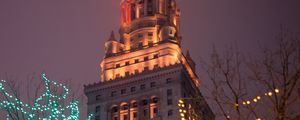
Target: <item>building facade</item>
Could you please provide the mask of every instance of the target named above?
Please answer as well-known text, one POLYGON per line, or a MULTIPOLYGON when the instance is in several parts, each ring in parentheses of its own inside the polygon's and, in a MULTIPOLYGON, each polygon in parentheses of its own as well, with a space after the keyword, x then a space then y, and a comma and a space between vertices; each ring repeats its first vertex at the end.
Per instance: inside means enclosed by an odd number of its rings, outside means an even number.
POLYGON ((195 64, 189 53, 183 54, 181 46, 180 23, 180 11, 177 6, 175 0, 122 0, 120 5, 121 7, 121 17, 120 38, 117 40, 112 32, 109 38, 105 43, 105 58, 100 62, 101 72, 101 80, 100 82, 84 86, 84 92, 88 99, 88 113, 95 113, 95 120, 195 120, 214 120, 214 115, 201 94, 199 89, 200 85, 200 81, 195 72, 195 64))

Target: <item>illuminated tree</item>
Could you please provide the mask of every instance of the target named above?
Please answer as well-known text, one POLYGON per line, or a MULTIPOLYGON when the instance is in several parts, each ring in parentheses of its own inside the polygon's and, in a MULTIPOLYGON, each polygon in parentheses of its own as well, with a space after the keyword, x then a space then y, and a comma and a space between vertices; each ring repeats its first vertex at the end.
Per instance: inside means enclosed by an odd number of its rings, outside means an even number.
MULTIPOLYGON (((80 113, 78 105, 78 100, 73 99, 68 103, 65 102, 67 97, 69 93, 69 89, 64 85, 50 80, 45 76, 47 75, 42 73, 41 78, 43 81, 44 89, 42 93, 32 101, 28 103, 24 103, 20 98, 20 97, 17 93, 16 89, 10 84, 3 80, 0 81, 0 92, 1 90, 0 107, 1 109, 7 112, 7 120, 34 120, 38 119, 47 120, 79 120, 79 113, 80 113)), ((92 115, 87 117, 87 120, 91 119, 92 115)))

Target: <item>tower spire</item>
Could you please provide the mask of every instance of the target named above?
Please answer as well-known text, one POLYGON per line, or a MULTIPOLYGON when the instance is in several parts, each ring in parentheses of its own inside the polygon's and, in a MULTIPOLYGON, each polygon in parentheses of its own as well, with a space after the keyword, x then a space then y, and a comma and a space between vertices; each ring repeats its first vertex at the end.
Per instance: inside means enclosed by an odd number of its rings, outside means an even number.
POLYGON ((116 41, 114 33, 114 31, 112 30, 109 38, 108 41, 116 41))

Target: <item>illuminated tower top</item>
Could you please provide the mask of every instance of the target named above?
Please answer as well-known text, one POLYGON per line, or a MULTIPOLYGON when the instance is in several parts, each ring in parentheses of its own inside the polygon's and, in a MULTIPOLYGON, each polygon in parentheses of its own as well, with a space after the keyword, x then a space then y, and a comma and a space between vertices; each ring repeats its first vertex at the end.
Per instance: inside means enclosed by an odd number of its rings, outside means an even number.
POLYGON ((176 64, 186 64, 188 69, 190 69, 191 75, 197 78, 195 74, 193 74, 195 67, 190 57, 185 57, 182 53, 181 47, 180 24, 180 11, 176 4, 176 0, 122 0, 120 4, 121 10, 121 24, 119 32, 120 34, 120 39, 118 40, 114 37, 114 33, 112 32, 110 37, 105 44, 105 50, 106 52, 104 60, 100 64, 102 72, 102 82, 113 80, 137 74, 146 71, 165 67, 176 64))

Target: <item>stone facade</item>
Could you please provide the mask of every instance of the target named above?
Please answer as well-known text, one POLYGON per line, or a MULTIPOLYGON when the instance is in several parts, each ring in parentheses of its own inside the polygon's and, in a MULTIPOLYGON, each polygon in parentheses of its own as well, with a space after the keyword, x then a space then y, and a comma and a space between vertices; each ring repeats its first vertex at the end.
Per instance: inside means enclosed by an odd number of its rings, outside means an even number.
POLYGON ((88 113, 95 113, 95 120, 187 120, 191 119, 202 120, 214 120, 214 115, 201 94, 199 90, 200 85, 200 81, 195 73, 195 64, 188 53, 184 55, 181 48, 180 25, 180 11, 177 7, 175 0, 122 0, 120 5, 122 10, 120 34, 120 39, 116 40, 113 32, 105 44, 106 56, 100 63, 101 71, 101 80, 97 83, 85 86, 85 93, 88 98, 88 113))

